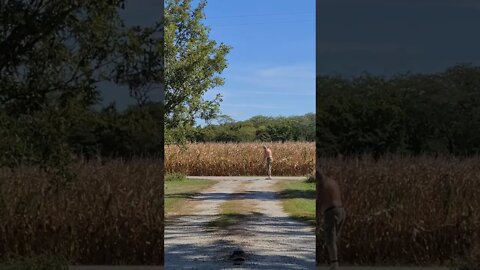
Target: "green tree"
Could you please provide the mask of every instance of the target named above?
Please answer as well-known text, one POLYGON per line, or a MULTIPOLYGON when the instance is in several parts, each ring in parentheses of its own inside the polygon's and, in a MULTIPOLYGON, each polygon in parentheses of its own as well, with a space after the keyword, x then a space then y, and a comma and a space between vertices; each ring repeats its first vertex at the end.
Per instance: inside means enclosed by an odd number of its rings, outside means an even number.
POLYGON ((23 163, 37 164, 63 177, 67 174, 65 168, 70 156, 70 150, 67 142, 68 134, 87 114, 88 107, 96 103, 98 99, 97 82, 110 79, 112 70, 118 56, 115 48, 122 29, 118 11, 124 1, 95 1, 91 0, 69 1, 59 0, 45 1, 39 0, 25 1, 0 1, 0 100, 0 112, 2 136, 3 140, 0 144, 1 165, 13 167, 23 163))
MULTIPOLYGON (((0 165, 13 167, 23 164, 39 165, 63 177, 67 174, 66 167, 70 160, 71 152, 97 154, 95 148, 112 153, 137 153, 139 148, 151 150, 161 144, 163 133, 162 114, 155 113, 150 109, 130 111, 124 115, 114 112, 107 117, 92 110, 99 100, 100 82, 111 82, 128 86, 132 94, 142 106, 150 104, 140 93, 163 86, 163 24, 162 20, 150 27, 126 27, 119 15, 125 1, 117 0, 54 0, 50 1, 36 0, 29 1, 15 0, 11 1, 0 1, 0 81, 0 135, 3 139, 0 143, 0 165), (154 135, 147 133, 146 127, 159 127, 154 135), (107 138, 121 143, 109 147, 107 138), (123 150, 118 151, 123 142, 128 142, 123 150), (140 144, 150 141, 148 148, 140 144)), ((163 113, 163 104, 159 103, 160 109, 163 113)))
POLYGON ((167 0, 165 10, 165 114, 165 127, 173 139, 182 140, 193 125, 196 119, 208 120, 214 118, 219 113, 219 104, 222 100, 220 93, 212 100, 204 100, 204 94, 209 90, 224 83, 224 80, 218 75, 227 67, 226 56, 231 48, 223 43, 218 44, 209 38, 210 29, 201 22, 205 18, 204 11, 206 1, 200 1, 197 7, 192 7, 192 0, 167 0))
POLYGON ((477 154, 480 149, 480 121, 478 116, 480 96, 480 68, 469 65, 458 65, 448 69, 444 72, 433 74, 399 74, 388 79, 366 73, 353 78, 322 76, 317 77, 317 125, 318 139, 317 148, 322 155, 371 153, 378 157, 386 153, 410 153, 416 155, 424 153, 437 155, 442 154, 468 155, 477 154))

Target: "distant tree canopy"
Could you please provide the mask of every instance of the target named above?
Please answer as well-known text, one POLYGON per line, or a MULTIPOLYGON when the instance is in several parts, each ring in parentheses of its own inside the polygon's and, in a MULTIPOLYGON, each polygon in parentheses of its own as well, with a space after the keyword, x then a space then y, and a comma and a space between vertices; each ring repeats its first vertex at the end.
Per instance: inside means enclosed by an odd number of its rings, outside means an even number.
POLYGON ((235 122, 227 117, 222 118, 221 124, 215 125, 208 125, 204 127, 196 127, 187 135, 187 139, 192 142, 240 142, 263 141, 315 141, 315 113, 310 113, 303 116, 277 117, 256 116, 244 121, 235 122))
POLYGON ((388 78, 366 74, 350 79, 332 76, 317 76, 317 152, 322 155, 347 155, 369 153, 378 156, 388 153, 426 154, 444 154, 469 155, 478 153, 480 149, 480 68, 469 65, 458 65, 437 74, 404 74, 388 78))

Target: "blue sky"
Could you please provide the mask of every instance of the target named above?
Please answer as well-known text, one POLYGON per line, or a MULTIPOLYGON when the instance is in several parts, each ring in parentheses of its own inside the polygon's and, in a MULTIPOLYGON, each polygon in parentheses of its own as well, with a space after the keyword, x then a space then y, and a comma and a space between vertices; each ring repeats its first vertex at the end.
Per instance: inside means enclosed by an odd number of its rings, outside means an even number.
POLYGON ((280 116, 299 115, 315 111, 315 1, 309 0, 288 1, 284 0, 245 0, 239 1, 209 0, 205 9, 206 19, 204 23, 211 27, 210 37, 218 42, 222 42, 233 47, 227 58, 229 66, 222 75, 225 79, 225 85, 211 90, 207 93, 206 98, 211 98, 219 93, 224 97, 221 106, 222 113, 226 114, 237 120, 244 120, 256 115, 280 116))
MULTIPOLYGON (((204 97, 211 100, 218 92, 223 96, 221 111, 237 120, 244 120, 256 115, 280 116, 299 115, 315 111, 315 0, 288 1, 284 0, 209 0, 205 9, 206 17, 205 24, 211 27, 210 38, 233 47, 227 58, 229 66, 221 75, 225 80, 225 85, 211 90, 204 97)), ((161 14, 160 0, 138 0, 136 1, 127 1, 126 9, 122 16, 128 25, 151 25, 161 14)), ((103 105, 115 100, 120 110, 135 102, 130 97, 126 88, 103 83, 104 88, 103 95, 103 105)), ((194 6, 199 1, 193 1, 194 6)))
POLYGON ((323 0, 317 0, 318 19, 317 24, 317 73, 322 74, 339 74, 347 76, 356 75, 363 71, 387 76, 405 72, 424 73, 441 72, 454 65, 465 63, 480 64, 480 36, 477 29, 480 24, 480 1, 476 0, 323 0))

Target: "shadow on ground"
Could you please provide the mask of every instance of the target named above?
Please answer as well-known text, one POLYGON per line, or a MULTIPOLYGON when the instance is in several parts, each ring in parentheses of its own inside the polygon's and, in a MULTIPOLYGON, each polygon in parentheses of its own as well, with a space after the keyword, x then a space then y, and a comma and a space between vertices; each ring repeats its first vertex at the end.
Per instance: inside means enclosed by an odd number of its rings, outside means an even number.
MULTIPOLYGON (((245 214, 242 219, 248 220, 248 226, 235 228, 235 234, 226 236, 221 240, 209 241, 211 234, 200 220, 206 221, 214 219, 218 216, 179 216, 167 220, 165 238, 165 263, 166 269, 228 269, 237 267, 228 259, 233 251, 240 248, 246 253, 246 261, 240 266, 244 269, 313 269, 315 256, 314 243, 310 243, 314 228, 310 233, 300 229, 303 225, 286 217, 270 217, 257 213, 245 214), (282 230, 274 229, 281 226, 282 230), (199 221, 192 223, 192 219, 199 221)), ((218 239, 221 231, 214 238, 218 239)))
POLYGON ((281 191, 279 195, 282 197, 280 198, 291 199, 299 199, 297 198, 306 199, 315 199, 316 197, 316 192, 311 190, 303 190, 291 189, 287 189, 282 191, 281 191))
POLYGON ((238 193, 225 193, 221 192, 205 193, 180 193, 165 195, 165 198, 187 198, 193 201, 227 201, 232 200, 253 199, 263 201, 268 201, 277 200, 281 198, 295 199, 296 198, 315 199, 315 191, 293 190, 289 189, 282 192, 264 191, 250 191, 238 193))
POLYGON ((196 196, 200 195, 202 193, 197 193, 191 192, 193 193, 180 193, 166 194, 165 193, 164 198, 173 198, 188 199, 192 199, 196 196))

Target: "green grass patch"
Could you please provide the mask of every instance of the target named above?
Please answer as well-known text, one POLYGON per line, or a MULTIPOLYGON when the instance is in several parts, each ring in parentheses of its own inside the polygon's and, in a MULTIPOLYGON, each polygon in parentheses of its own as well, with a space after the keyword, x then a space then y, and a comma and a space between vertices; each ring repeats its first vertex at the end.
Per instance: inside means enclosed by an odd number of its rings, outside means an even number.
POLYGON ((186 175, 179 173, 172 173, 174 174, 169 174, 165 175, 165 182, 176 181, 182 180, 186 180, 186 175))
POLYGON ((286 180, 279 182, 280 192, 280 196, 282 200, 282 204, 285 211, 293 218, 310 224, 315 225, 316 221, 315 216, 315 200, 316 196, 315 187, 315 183, 303 181, 286 180))
POLYGON ((197 194, 201 191, 211 186, 217 182, 213 180, 197 180, 199 179, 191 180, 187 179, 183 176, 182 178, 176 175, 173 177, 167 176, 164 178, 167 179, 170 177, 170 180, 165 181, 165 187, 164 185, 165 194, 165 198, 164 202, 165 208, 165 212, 167 214, 180 205, 184 201, 191 198, 197 194))
POLYGON ((239 223, 249 215, 257 214, 253 212, 254 208, 254 205, 243 200, 230 200, 232 201, 227 201, 221 204, 220 208, 220 212, 215 220, 209 222, 207 226, 210 230, 225 229, 231 226, 239 223))
POLYGON ((208 223, 207 227, 212 230, 221 229, 225 229, 233 225, 238 223, 247 216, 243 214, 229 213, 231 214, 221 214, 214 220, 208 223))

